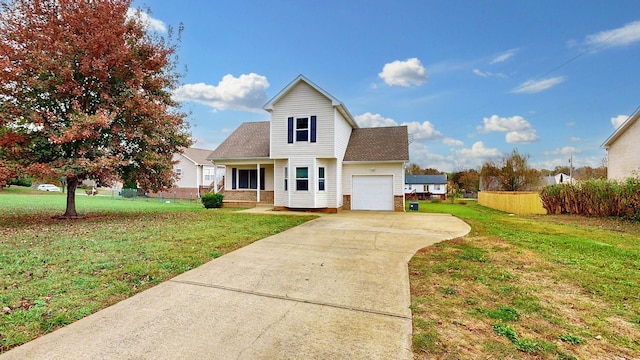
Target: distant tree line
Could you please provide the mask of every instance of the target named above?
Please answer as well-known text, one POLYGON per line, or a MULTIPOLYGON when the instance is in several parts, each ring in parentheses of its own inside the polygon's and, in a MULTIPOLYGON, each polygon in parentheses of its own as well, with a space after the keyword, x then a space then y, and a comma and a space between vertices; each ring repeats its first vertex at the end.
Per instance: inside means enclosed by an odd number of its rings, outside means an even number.
POLYGON ((587 166, 572 169, 568 166, 556 166, 553 170, 545 169, 539 170, 532 167, 529 162, 530 155, 519 153, 516 148, 511 152, 498 159, 485 161, 479 169, 467 169, 446 173, 433 168, 422 168, 414 163, 407 164, 406 175, 430 175, 447 174, 451 186, 455 186, 459 192, 468 193, 476 193, 480 190, 509 191, 536 191, 547 184, 542 181, 545 176, 553 176, 560 173, 572 176, 574 180, 607 179, 607 167, 605 162, 599 167, 595 168, 587 166))

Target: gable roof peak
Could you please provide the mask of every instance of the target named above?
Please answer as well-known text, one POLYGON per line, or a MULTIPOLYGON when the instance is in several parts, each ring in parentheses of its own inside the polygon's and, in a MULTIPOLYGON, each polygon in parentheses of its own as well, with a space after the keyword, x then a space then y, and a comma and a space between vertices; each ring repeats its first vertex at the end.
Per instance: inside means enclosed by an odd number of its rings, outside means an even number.
POLYGON ((335 107, 349 123, 354 128, 359 128, 353 117, 342 102, 326 91, 313 82, 302 74, 299 74, 296 78, 287 85, 277 94, 263 106, 263 109, 269 112, 273 111, 273 106, 296 86, 302 81, 320 93, 331 101, 333 107, 335 107))
POLYGON ((628 116, 626 120, 615 130, 614 130, 613 134, 608 137, 600 147, 608 150, 611 145, 630 127, 640 118, 640 105, 632 115, 628 116))

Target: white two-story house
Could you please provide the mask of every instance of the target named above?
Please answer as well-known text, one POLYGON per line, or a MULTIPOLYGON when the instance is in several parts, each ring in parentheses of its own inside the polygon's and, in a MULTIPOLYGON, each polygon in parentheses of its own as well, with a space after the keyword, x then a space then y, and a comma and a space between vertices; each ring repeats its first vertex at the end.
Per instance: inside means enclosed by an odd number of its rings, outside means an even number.
POLYGON ((339 209, 404 211, 404 167, 408 159, 408 136, 406 126, 372 128, 359 128, 344 104, 300 74, 263 107, 271 116, 271 121, 243 123, 216 149, 208 157, 214 164, 226 166, 224 188, 225 206, 235 203, 250 204, 273 204, 275 209, 311 210, 334 212, 339 209))

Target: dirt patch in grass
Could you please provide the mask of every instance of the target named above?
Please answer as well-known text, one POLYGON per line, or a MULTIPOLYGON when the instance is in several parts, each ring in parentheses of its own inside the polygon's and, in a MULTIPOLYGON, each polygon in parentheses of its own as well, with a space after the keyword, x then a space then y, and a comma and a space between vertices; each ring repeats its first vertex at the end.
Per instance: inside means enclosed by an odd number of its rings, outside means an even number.
MULTIPOLYGON (((640 323, 635 323, 638 306, 637 293, 631 287, 619 286, 601 289, 614 275, 610 269, 602 270, 601 276, 584 276, 589 271, 599 271, 573 242, 554 255, 549 253, 556 241, 560 243, 580 241, 573 237, 580 227, 584 232, 577 237, 593 243, 605 243, 609 246, 631 249, 630 255, 637 256, 640 244, 635 245, 632 240, 610 238, 609 233, 637 236, 635 225, 629 227, 611 220, 597 221, 593 219, 557 216, 544 223, 547 218, 510 219, 498 225, 491 225, 501 218, 483 215, 487 219, 468 236, 447 241, 419 251, 410 263, 410 274, 414 331, 414 354, 417 359, 474 359, 478 358, 569 359, 597 358, 602 359, 640 359, 640 323), (492 226, 500 232, 503 236, 490 235, 492 226), (585 235, 596 230, 602 232, 590 238, 585 235), (523 226, 534 231, 522 231, 523 226)), ((614 250, 599 254, 612 259, 611 263, 615 263, 621 255, 614 250)), ((479 219, 467 218, 473 226, 479 219)), ((632 284, 637 278, 626 278, 632 284)), ((587 254, 596 258, 598 253, 587 254)))

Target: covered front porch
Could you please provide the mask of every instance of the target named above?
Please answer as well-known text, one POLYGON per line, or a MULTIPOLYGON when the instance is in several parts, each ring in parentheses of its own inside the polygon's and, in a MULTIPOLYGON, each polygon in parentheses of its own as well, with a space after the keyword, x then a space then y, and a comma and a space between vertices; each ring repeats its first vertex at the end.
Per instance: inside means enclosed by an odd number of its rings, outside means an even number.
POLYGON ((273 161, 257 162, 252 162, 240 161, 242 162, 225 163, 223 186, 218 192, 224 194, 223 207, 254 207, 258 205, 274 205, 274 166, 273 161))

